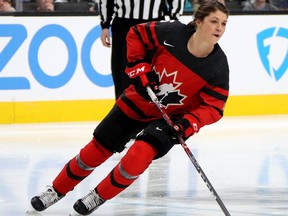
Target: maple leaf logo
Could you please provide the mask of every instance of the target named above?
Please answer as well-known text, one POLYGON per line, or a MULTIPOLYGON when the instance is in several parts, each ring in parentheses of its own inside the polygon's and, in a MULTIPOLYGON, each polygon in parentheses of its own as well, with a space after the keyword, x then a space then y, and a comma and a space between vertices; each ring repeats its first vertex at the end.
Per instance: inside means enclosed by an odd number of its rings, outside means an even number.
POLYGON ((166 108, 170 105, 180 105, 184 104, 182 102, 186 97, 185 95, 181 94, 179 89, 178 88, 182 83, 176 81, 177 73, 177 71, 168 74, 165 68, 162 72, 163 73, 157 72, 156 73, 159 78, 159 83, 160 81, 161 85, 159 85, 159 92, 156 94, 158 98, 162 105, 166 108))

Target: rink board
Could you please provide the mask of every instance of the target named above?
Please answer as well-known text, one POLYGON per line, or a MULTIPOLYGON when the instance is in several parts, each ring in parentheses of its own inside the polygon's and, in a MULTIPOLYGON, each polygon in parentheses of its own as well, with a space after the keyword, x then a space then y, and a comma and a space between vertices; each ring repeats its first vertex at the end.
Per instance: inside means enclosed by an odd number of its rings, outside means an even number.
MULTIPOLYGON (((99 23, 99 17, 90 16, 72 17, 51 16, 47 17, 26 17, 2 16, 0 23, 0 90, 0 124, 13 123, 85 121, 101 120, 110 110, 114 102, 114 88, 110 68, 111 49, 103 47, 100 40, 101 30, 99 23)), ((287 52, 288 40, 288 30, 287 15, 255 15, 253 16, 230 16, 226 32, 219 42, 228 59, 230 70, 230 96, 228 100, 225 112, 226 116, 253 115, 288 114, 288 56, 287 52), (240 35, 239 32, 246 32, 240 35)), ((185 23, 191 21, 191 16, 182 16, 181 21, 185 23)))
MULTIPOLYGON (((57 122, 84 121, 98 121, 104 118, 104 116, 110 111, 115 101, 111 99, 109 100, 95 100, 73 101, 57 101, 25 102, 16 102, 12 103, 8 102, 0 102, 0 109, 2 114, 0 118, 1 122, 0 123, 10 123, 57 122)), ((257 96, 230 96, 226 106, 225 116, 257 115, 284 114, 288 114, 288 95, 259 95, 257 96)))

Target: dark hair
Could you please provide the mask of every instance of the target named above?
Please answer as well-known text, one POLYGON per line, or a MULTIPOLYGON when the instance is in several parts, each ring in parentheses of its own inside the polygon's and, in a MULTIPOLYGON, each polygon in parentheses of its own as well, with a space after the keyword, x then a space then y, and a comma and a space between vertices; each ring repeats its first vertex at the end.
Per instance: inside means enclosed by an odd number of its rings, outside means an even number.
POLYGON ((218 10, 222 12, 228 16, 229 16, 229 11, 226 6, 217 0, 207 0, 200 4, 199 8, 195 11, 194 16, 194 20, 189 23, 188 25, 196 28, 196 20, 198 20, 203 21, 205 17, 209 15, 211 13, 218 11, 218 10))

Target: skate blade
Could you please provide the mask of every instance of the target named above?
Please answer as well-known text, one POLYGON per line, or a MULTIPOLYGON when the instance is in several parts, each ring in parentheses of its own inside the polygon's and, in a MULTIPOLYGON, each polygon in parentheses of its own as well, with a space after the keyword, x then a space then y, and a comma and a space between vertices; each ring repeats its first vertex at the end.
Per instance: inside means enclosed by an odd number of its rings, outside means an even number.
POLYGON ((73 209, 73 211, 68 215, 71 216, 83 216, 77 212, 73 209))

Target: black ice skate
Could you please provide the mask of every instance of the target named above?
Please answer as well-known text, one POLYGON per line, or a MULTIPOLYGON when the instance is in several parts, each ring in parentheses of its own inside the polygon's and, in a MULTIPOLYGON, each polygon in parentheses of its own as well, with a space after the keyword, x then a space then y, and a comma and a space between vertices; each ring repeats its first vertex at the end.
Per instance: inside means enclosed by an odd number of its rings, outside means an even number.
POLYGON ((32 198, 31 200, 31 204, 33 208, 37 211, 42 211, 46 209, 50 206, 54 204, 64 197, 66 195, 59 196, 52 186, 47 186, 48 190, 44 192, 39 195, 32 198))
POLYGON ((98 194, 95 189, 88 194, 84 197, 76 201, 73 207, 74 211, 70 215, 70 216, 79 215, 88 215, 95 211, 98 207, 105 203, 105 200, 101 198, 98 194))

